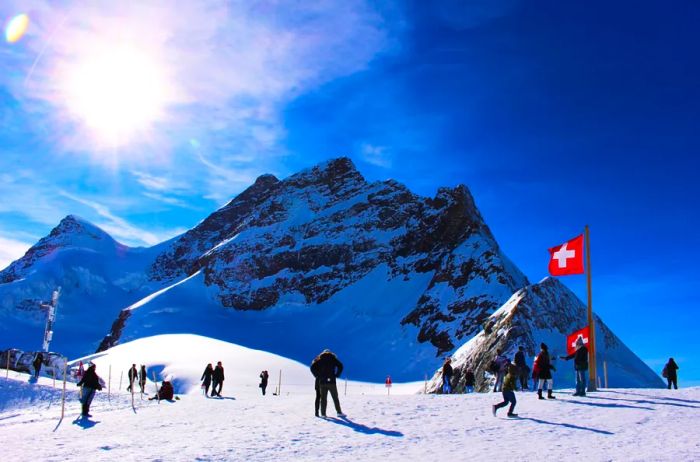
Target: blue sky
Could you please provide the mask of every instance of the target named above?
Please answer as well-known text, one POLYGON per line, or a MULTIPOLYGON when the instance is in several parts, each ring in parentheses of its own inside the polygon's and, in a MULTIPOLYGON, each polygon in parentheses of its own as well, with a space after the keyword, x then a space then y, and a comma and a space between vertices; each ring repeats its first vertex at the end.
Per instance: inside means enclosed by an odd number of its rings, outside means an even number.
MULTIPOLYGON (((253 181, 257 175, 270 172, 282 177, 331 157, 350 156, 369 180, 396 178, 421 195, 433 195, 438 187, 466 183, 502 248, 533 282, 546 276, 547 250, 591 227, 594 308, 631 349, 658 371, 670 355, 679 362, 681 383, 700 382, 700 342, 693 331, 697 316, 698 206, 700 71, 698 29, 700 6, 695 2, 566 2, 501 0, 409 2, 322 1, 312 5, 270 2, 121 2, 94 2, 87 6, 68 1, 10 1, 0 5, 3 22, 22 12, 31 18, 25 35, 12 44, 4 40, 0 48, 0 260, 2 267, 50 230, 64 216, 72 212, 94 222, 128 245, 151 245, 190 228, 253 181)), ((585 301, 584 276, 563 279, 585 301)))

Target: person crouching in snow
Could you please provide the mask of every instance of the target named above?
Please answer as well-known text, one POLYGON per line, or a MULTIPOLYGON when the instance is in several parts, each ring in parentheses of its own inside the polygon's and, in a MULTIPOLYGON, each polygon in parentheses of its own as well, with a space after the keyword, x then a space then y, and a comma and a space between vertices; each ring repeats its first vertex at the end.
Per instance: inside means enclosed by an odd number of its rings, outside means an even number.
POLYGON ((517 387, 516 382, 517 376, 518 378, 519 368, 514 364, 508 364, 507 373, 503 381, 502 392, 503 399, 504 401, 498 404, 492 406, 492 412, 495 417, 498 409, 504 407, 510 403, 510 407, 507 416, 510 417, 517 417, 517 415, 513 412, 516 405, 515 391, 517 387))
POLYGON ((451 381, 453 374, 453 369, 451 365, 451 358, 447 357, 445 360, 442 370, 442 375, 443 381, 442 390, 444 394, 449 394, 452 392, 451 381))
POLYGON ((560 356, 561 359, 567 360, 574 359, 574 364, 576 376, 576 391, 572 396, 586 396, 586 376, 588 369, 588 350, 583 341, 583 337, 578 337, 575 344, 576 346, 576 351, 570 355, 564 356, 560 356))
POLYGON ((96 364, 91 364, 81 379, 77 384, 77 386, 83 386, 80 400, 82 405, 82 417, 91 417, 89 411, 90 405, 97 390, 102 390, 102 386, 100 383, 100 379, 96 372, 96 364))
POLYGON ((172 384, 170 380, 166 380, 162 382, 162 383, 160 388, 154 397, 148 399, 151 400, 157 399, 160 400, 173 400, 174 394, 174 389, 172 384))

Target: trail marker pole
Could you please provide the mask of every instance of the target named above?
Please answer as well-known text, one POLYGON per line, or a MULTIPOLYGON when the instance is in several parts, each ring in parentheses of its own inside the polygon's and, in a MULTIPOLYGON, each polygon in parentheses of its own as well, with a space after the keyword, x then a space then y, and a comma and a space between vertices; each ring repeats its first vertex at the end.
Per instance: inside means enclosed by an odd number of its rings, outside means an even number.
POLYGON ((347 396, 347 386, 348 382, 347 378, 345 378, 344 397, 345 396, 347 396))
POLYGON ((608 381, 607 366, 607 362, 605 361, 603 361, 604 379, 605 388, 607 389, 608 387, 608 381))
POLYGON ((158 389, 157 381, 155 371, 153 371, 152 374, 155 386, 156 391, 156 395, 158 403, 159 405, 160 399, 158 389))
POLYGON ((119 389, 120 392, 121 390, 123 375, 123 369, 120 374, 119 389))
POLYGON ((281 379, 282 373, 281 368, 279 372, 277 391, 277 396, 280 396, 281 394, 281 379))
POLYGON ((134 408, 134 388, 132 384, 131 389, 131 400, 132 408, 134 408))
POLYGON ((63 419, 65 411, 65 404, 66 384, 66 374, 67 362, 68 361, 64 362, 63 375, 63 382, 62 399, 61 416, 61 420, 63 419))
POLYGON ((108 401, 111 401, 111 370, 112 368, 110 363, 109 367, 108 380, 108 401))

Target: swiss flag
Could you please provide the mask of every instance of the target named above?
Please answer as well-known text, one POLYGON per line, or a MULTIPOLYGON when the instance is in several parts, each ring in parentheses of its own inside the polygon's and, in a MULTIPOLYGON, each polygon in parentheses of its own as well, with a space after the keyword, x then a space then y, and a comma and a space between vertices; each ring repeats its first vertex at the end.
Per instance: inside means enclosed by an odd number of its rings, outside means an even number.
POLYGON ((576 342, 579 337, 583 338, 584 345, 588 347, 589 341, 589 327, 587 326, 567 336, 567 354, 573 354, 576 350, 576 342))
POLYGON ((549 271, 552 276, 560 276, 578 274, 584 273, 583 252, 583 245, 584 239, 583 234, 572 239, 561 245, 553 247, 549 249, 550 256, 549 267, 549 271))

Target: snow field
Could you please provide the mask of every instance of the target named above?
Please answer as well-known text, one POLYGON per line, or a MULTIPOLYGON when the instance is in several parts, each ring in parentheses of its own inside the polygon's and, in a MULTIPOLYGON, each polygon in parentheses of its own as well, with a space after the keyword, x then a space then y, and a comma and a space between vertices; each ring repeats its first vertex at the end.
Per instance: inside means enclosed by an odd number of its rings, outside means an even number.
MULTIPOLYGON (((106 392, 99 392, 91 408, 92 419, 76 421, 80 409, 75 385, 68 384, 67 416, 60 422, 60 386, 53 390, 50 379, 42 378, 37 385, 27 383, 27 375, 12 372, 7 380, 0 374, 0 438, 4 461, 40 460, 45 461, 83 460, 88 457, 100 460, 152 460, 175 461, 203 460, 280 461, 292 460, 375 461, 423 461, 447 458, 452 461, 497 460, 688 460, 700 460, 700 445, 695 427, 700 406, 700 387, 674 391, 654 389, 622 389, 601 391, 580 399, 559 391, 557 400, 539 401, 534 392, 517 392, 519 420, 507 419, 503 408, 495 419, 491 414, 491 404, 500 401, 500 393, 461 395, 359 394, 340 392, 341 405, 349 418, 337 419, 330 403, 327 420, 313 417, 314 388, 303 392, 262 397, 257 389, 224 387, 222 399, 209 399, 197 394, 181 395, 180 401, 160 402, 137 399, 132 409, 130 393, 116 392, 108 402, 106 392)), ((378 393, 384 385, 368 387, 378 393)))

